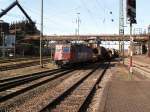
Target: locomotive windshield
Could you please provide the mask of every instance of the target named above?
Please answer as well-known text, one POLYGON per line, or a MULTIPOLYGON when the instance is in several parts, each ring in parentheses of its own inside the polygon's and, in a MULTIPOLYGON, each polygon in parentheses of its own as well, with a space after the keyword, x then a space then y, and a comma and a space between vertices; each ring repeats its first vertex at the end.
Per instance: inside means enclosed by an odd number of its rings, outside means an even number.
POLYGON ((70 48, 68 47, 64 47, 63 50, 63 52, 70 52, 70 48))
POLYGON ((56 51, 57 52, 61 52, 62 49, 61 48, 57 48, 56 51))

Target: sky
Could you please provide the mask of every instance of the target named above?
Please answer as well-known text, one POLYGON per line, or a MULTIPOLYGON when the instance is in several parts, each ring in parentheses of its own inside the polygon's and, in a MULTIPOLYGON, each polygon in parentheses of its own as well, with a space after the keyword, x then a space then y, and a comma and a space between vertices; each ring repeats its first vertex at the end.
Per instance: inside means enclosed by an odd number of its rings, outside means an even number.
MULTIPOLYGON (((118 34, 119 30, 119 0, 43 0, 44 2, 44 34, 48 35, 55 34, 59 35, 64 34, 75 34, 75 30, 77 27, 76 18, 77 20, 77 13, 81 13, 80 14, 79 16, 81 21, 80 24, 80 34, 118 34), (109 13, 112 12, 112 14, 109 13), (113 19, 114 21, 111 20, 113 19)), ((133 28, 143 28, 143 30, 147 28, 150 23, 150 14, 146 13, 150 10, 149 3, 150 5, 150 0, 137 0, 137 24, 133 26, 135 27, 133 28)), ((32 19, 32 20, 36 22, 38 29, 40 29, 40 14, 41 0, 18 0, 20 4, 32 19)), ((0 19, 10 23, 18 21, 25 20, 26 18, 19 9, 18 7, 13 8, 13 9, 0 19)), ((14 0, 0 0, 0 9, 4 9, 11 4, 14 0)), ((129 25, 127 24, 125 19, 125 29, 125 33, 129 33, 129 25)))

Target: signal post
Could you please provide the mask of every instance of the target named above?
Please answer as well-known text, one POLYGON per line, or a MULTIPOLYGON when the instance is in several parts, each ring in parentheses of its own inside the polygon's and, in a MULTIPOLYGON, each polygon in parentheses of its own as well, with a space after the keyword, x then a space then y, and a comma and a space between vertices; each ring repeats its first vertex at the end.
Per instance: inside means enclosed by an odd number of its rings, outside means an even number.
POLYGON ((136 0, 127 0, 127 18, 129 22, 130 26, 130 57, 129 72, 129 79, 131 80, 132 79, 133 71, 133 50, 134 40, 132 36, 132 25, 137 23, 136 20, 136 0))

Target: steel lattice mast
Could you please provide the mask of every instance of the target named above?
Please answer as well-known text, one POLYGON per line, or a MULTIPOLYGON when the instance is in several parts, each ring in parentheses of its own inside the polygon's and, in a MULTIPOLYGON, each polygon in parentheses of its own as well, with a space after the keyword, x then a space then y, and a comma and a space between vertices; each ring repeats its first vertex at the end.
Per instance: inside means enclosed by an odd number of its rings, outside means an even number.
MULTIPOLYGON (((125 1, 121 0, 119 2, 119 35, 122 35, 122 39, 121 44, 119 41, 119 51, 121 52, 122 56, 123 57, 124 57, 124 2, 125 1)), ((123 63, 124 63, 124 59, 123 58, 123 63)))

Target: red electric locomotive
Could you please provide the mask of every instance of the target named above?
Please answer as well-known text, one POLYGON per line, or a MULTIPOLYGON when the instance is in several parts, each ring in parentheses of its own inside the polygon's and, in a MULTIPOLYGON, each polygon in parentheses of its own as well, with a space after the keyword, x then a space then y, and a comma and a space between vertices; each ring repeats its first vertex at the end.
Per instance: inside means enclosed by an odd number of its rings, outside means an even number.
POLYGON ((59 66, 61 66, 67 64, 72 64, 88 62, 94 62, 100 60, 109 60, 111 57, 110 52, 106 49, 104 47, 98 46, 94 48, 83 44, 59 44, 55 46, 55 49, 54 58, 53 58, 55 63, 59 66))
POLYGON ((55 50, 54 56, 54 60, 56 64, 62 66, 60 65, 68 64, 79 63, 91 61, 95 59, 97 57, 95 57, 93 52, 91 48, 85 45, 80 44, 80 45, 63 44, 62 44, 60 45, 56 45, 55 50))

